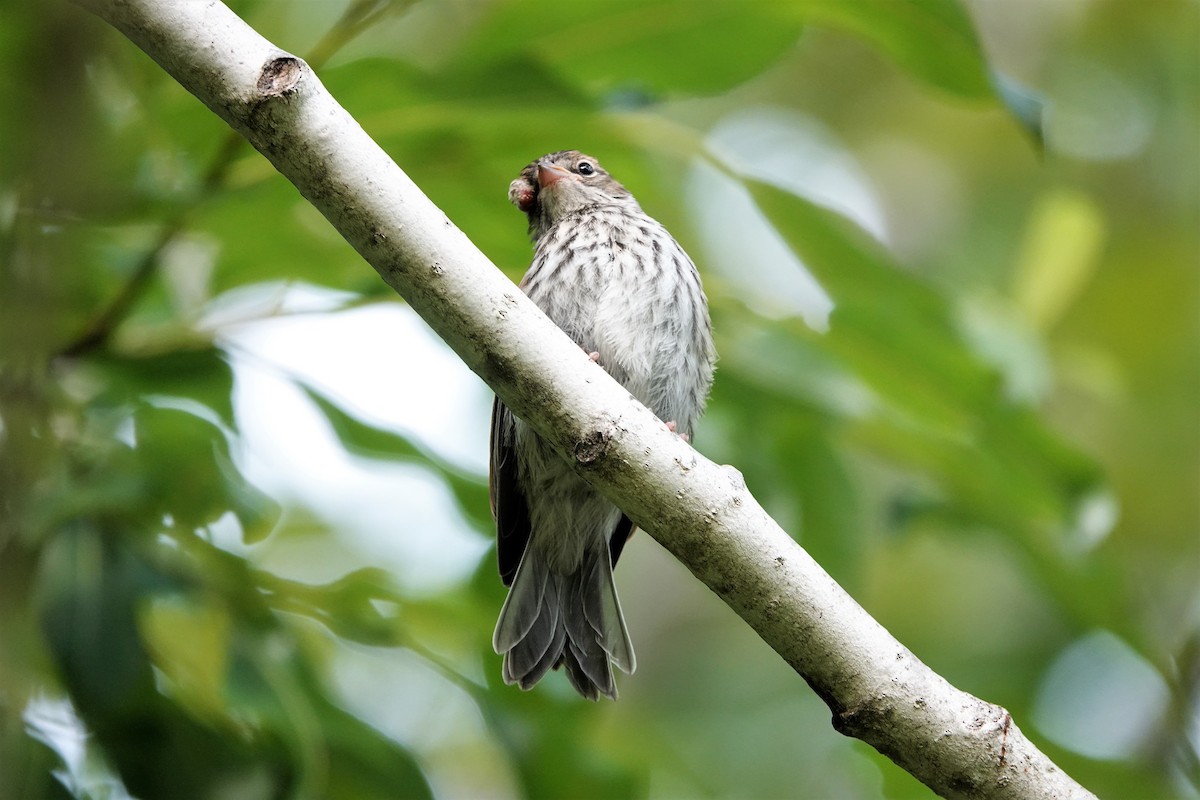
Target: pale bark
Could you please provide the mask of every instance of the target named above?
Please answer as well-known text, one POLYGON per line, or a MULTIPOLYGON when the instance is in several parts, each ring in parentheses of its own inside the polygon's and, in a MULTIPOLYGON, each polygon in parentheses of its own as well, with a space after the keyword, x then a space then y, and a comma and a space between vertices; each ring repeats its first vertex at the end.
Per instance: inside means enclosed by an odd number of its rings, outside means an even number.
POLYGON ((834 729, 864 740, 946 798, 1081 798, 1094 796, 1059 769, 1023 735, 1006 711, 954 688, 915 657, 854 602, 761 508, 735 469, 708 461, 663 425, 569 340, 451 223, 333 99, 305 63, 268 43, 219 2, 204 0, 76 0, 121 31, 270 160, 507 405, 549 439, 576 468, 703 581, 797 671, 832 709, 834 729))

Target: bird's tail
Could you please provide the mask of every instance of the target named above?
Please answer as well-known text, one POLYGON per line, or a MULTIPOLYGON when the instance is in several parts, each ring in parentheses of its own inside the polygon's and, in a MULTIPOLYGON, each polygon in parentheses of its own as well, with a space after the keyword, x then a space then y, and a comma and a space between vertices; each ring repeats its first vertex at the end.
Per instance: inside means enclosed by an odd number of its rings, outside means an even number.
POLYGON ((504 655, 503 674, 505 682, 529 690, 552 668, 563 666, 573 686, 586 698, 595 700, 602 694, 616 700, 617 694, 611 664, 630 674, 635 670, 635 658, 614 584, 608 543, 601 539, 586 550, 576 572, 564 575, 553 572, 533 540, 527 547, 499 617, 492 642, 496 652, 504 655))

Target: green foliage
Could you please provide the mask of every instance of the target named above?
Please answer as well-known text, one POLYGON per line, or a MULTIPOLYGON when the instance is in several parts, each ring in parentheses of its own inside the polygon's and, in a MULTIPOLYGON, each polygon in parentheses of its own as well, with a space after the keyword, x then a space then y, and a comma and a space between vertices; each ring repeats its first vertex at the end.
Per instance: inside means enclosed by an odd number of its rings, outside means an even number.
POLYGON ((867 0, 852 4, 840 3, 835 0, 807 0, 797 4, 806 18, 848 30, 876 44, 899 63, 930 84, 964 98, 992 99, 985 76, 986 66, 974 29, 964 8, 954 0, 915 0, 897 3, 886 0, 867 0))
MULTIPOLYGON (((530 260, 522 217, 503 200, 508 182, 531 157, 568 146, 593 152, 679 237, 704 272, 722 361, 698 447, 740 468, 771 513, 907 646, 958 686, 1008 707, 1024 731, 1098 795, 1171 797, 1197 785, 1194 727, 1200 670, 1197 606, 1200 354, 1195 8, 1184 3, 1030 7, 1026 42, 1008 20, 952 0, 453 2, 246 0, 233 7, 277 45, 308 56, 326 85, 448 215, 514 279, 530 260), (811 119, 859 169, 886 236, 869 234, 821 190, 825 155, 797 173, 798 143, 772 161, 750 146, 736 157, 711 134, 729 119, 756 121, 764 108, 792 121, 796 142, 812 145, 811 119), (826 331, 748 296, 774 298, 776 288, 751 239, 772 235, 833 301, 826 331), (761 228, 749 232, 734 213, 699 231, 700 169, 742 194, 761 228), (722 236, 738 243, 736 263, 711 243, 722 236), (1093 673, 1063 676, 1062 668, 1092 658, 1093 673)), ((0 35, 0 90, 11 113, 0 124, 0 444, 0 797, 607 797, 744 796, 929 797, 928 790, 869 749, 833 735, 826 708, 735 618, 644 535, 632 541, 617 575, 641 664, 616 705, 582 703, 557 673, 527 694, 502 684, 489 635, 504 594, 485 544, 492 531, 483 465, 485 392, 468 419, 380 421, 369 400, 299 367, 369 344, 341 337, 278 364, 238 339, 245 323, 276 332, 307 319, 287 289, 327 288, 334 319, 399 302, 295 190, 128 42, 73 6, 31 4, 6 11, 0 35), (286 410, 309 482, 261 466, 262 433, 248 387, 263 374, 290 388, 310 418, 286 410), (399 498, 388 542, 362 544, 364 509, 334 502, 355 487, 337 479, 340 464, 395 481, 399 498), (473 461, 446 444, 446 428, 480 430, 473 461), (400 571, 380 553, 400 541, 416 544, 400 571), (441 574, 432 555, 460 543, 455 574, 441 574), (441 490, 446 498, 434 523, 414 510, 441 490), (338 456, 317 456, 322 435, 338 456)), ((417 395, 458 410, 466 383, 406 357, 428 345, 398 333, 371 372, 404 374, 385 407, 417 395)))
POLYGON ((668 0, 645 2, 590 0, 572 3, 550 4, 529 0, 500 5, 472 32, 461 56, 470 65, 496 66, 531 57, 559 79, 599 99, 619 89, 654 96, 660 94, 702 94, 725 90, 760 73, 796 42, 801 20, 784 4, 760 0, 720 0, 699 4, 668 0), (720 58, 696 58, 700 53, 720 53, 720 58))
POLYGON ((856 434, 874 450, 929 474, 946 495, 941 513, 975 520, 987 526, 1008 531, 1035 549, 1067 534, 1079 504, 1087 494, 1100 491, 1100 476, 1095 465, 1050 434, 1030 408, 1003 396, 995 369, 970 347, 945 297, 901 268, 871 239, 833 212, 769 185, 753 182, 751 190, 760 207, 836 302, 828 334, 819 341, 849 371, 862 380, 885 407, 861 422, 856 434))

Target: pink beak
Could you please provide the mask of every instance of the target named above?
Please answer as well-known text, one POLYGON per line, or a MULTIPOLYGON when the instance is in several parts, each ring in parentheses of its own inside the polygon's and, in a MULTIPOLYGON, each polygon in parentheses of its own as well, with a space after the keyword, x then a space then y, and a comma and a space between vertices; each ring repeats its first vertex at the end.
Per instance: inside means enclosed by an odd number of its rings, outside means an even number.
POLYGON ((540 188, 544 189, 563 179, 572 177, 570 172, 558 165, 538 163, 538 183, 540 188))

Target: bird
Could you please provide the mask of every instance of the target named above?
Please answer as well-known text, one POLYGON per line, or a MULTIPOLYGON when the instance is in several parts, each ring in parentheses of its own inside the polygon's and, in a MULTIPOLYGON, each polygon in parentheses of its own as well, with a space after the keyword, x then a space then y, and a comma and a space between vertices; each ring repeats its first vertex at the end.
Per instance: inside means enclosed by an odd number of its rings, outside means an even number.
MULTIPOLYGON (((544 155, 527 165, 509 186, 509 200, 526 214, 535 254, 519 288, 596 362, 680 436, 689 437, 704 409, 712 383, 716 358, 707 301, 696 266, 664 226, 644 212, 631 193, 590 156, 572 149, 544 155)), ((618 698, 613 666, 630 675, 636 668, 635 655, 614 584, 613 567, 636 526, 622 511, 579 477, 543 438, 510 411, 498 397, 493 402, 490 435, 490 500, 497 528, 497 556, 501 580, 509 589, 493 635, 494 650, 503 657, 502 678, 528 691, 552 669, 562 667, 571 684, 585 699, 618 698)))

